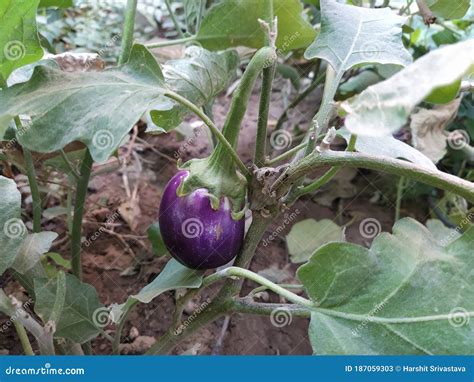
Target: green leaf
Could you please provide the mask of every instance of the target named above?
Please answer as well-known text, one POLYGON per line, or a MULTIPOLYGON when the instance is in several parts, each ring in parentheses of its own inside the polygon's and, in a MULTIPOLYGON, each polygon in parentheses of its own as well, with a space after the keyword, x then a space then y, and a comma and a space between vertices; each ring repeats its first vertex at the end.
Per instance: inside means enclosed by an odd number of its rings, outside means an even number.
POLYGON ((24 274, 33 268, 41 259, 44 254, 49 251, 53 242, 58 236, 55 232, 42 232, 40 233, 28 234, 21 245, 13 263, 11 267, 21 274, 24 274))
POLYGON ((371 70, 365 70, 353 77, 351 77, 344 83, 338 88, 338 93, 347 98, 354 95, 359 93, 367 88, 367 87, 372 85, 381 81, 381 76, 375 72, 371 70))
POLYGON ((64 8, 73 7, 74 5, 73 0, 40 0, 39 7, 51 7, 64 8))
POLYGON ((474 227, 456 241, 448 240, 442 243, 423 225, 410 218, 406 218, 397 222, 393 228, 393 234, 383 233, 376 238, 369 250, 350 243, 332 243, 318 250, 307 263, 298 269, 298 276, 305 286, 308 295, 319 305, 312 310, 309 334, 314 354, 474 354, 474 333, 472 319, 474 315, 474 281, 472 247, 474 227))
POLYGON ((9 76, 15 69, 38 60, 43 56, 43 51, 40 45, 36 25, 36 12, 39 0, 2 0, 0 3, 0 77, 7 80, 9 76))
POLYGON ((36 298, 35 311, 45 322, 53 318, 56 324, 56 328, 55 337, 63 337, 79 343, 87 342, 99 334, 101 328, 105 327, 109 320, 109 314, 107 310, 99 301, 95 288, 89 284, 83 283, 74 276, 69 274, 65 274, 65 285, 61 280, 63 273, 61 272, 53 279, 35 279, 35 294, 36 298), (106 314, 106 320, 104 320, 106 314))
POLYGON ((454 1, 450 0, 427 0, 426 3, 432 12, 438 17, 443 18, 447 20, 455 19, 459 19, 463 17, 467 12, 470 6, 470 0, 458 0, 454 1))
MULTIPOLYGON (((193 46, 186 49, 185 56, 183 59, 167 61, 163 68, 163 72, 167 87, 189 100, 199 107, 202 107, 215 98, 220 92, 226 89, 234 78, 239 61, 239 57, 235 51, 231 50, 223 52, 215 53, 193 46)), ((147 131, 149 132, 156 131, 162 132, 162 130, 168 131, 178 126, 189 112, 187 108, 175 104, 170 110, 155 110, 150 113, 152 120, 156 126, 150 126, 147 131)))
POLYGON ((331 220, 325 219, 318 221, 311 219, 307 219, 294 224, 286 238, 290 259, 294 263, 301 263, 305 262, 309 259, 316 249, 330 242, 343 240, 343 229, 331 220))
POLYGON ((146 286, 137 294, 130 297, 143 303, 148 303, 161 294, 169 290, 184 288, 198 288, 202 285, 203 272, 191 269, 184 266, 172 258, 162 271, 151 283, 146 286))
MULTIPOLYGON (((416 149, 409 145, 391 136, 371 137, 362 135, 357 137, 356 145, 355 147, 356 151, 372 155, 376 155, 398 159, 404 159, 423 167, 433 170, 437 170, 437 168, 434 164, 433 161, 416 149)), ((348 144, 351 135, 346 129, 341 129, 336 132, 345 139, 348 144)))
POLYGON ((12 116, 26 114, 32 116, 32 125, 19 139, 20 143, 33 151, 42 152, 54 152, 76 140, 81 141, 88 146, 95 161, 100 162, 106 161, 118 147, 135 123, 152 105, 170 108, 174 105, 163 97, 164 81, 160 67, 150 52, 143 45, 134 45, 130 61, 120 68, 114 68, 101 72, 64 72, 46 67, 37 67, 30 81, 8 88, 0 93, 0 116, 12 116))
POLYGON ((148 234, 148 238, 152 244, 153 252, 156 256, 163 256, 169 253, 165 245, 163 240, 158 222, 152 224, 149 228, 147 232, 148 234))
POLYGON ((10 179, 0 176, 0 246, 2 249, 2 253, 0 257, 0 276, 4 273, 6 269, 12 265, 15 258, 27 232, 26 228, 21 219, 21 195, 14 181, 10 179))
POLYGON ((386 80, 368 88, 359 95, 348 101, 343 103, 342 107, 348 114, 345 120, 345 125, 350 132, 359 135, 381 136, 391 134, 399 129, 406 123, 407 119, 414 107, 422 101, 436 89, 456 82, 473 69, 474 61, 474 40, 469 40, 435 50, 422 57, 412 64, 386 80))
POLYGON ((171 259, 157 277, 149 284, 142 288, 138 294, 130 296, 129 297, 126 302, 120 305, 115 304, 111 306, 112 315, 114 322, 118 322, 123 314, 125 312, 138 302, 149 303, 155 298, 167 291, 183 288, 189 288, 193 289, 198 288, 202 285, 202 280, 204 272, 191 269, 184 266, 174 259, 171 259))
POLYGON ((404 66, 412 61, 411 56, 402 43, 402 26, 405 19, 397 15, 391 10, 387 8, 377 9, 364 8, 340 4, 332 0, 321 0, 321 32, 311 46, 306 50, 305 55, 307 59, 319 58, 327 60, 336 72, 343 72, 358 64, 367 63, 396 64, 404 66))
MULTIPOLYGON (((212 50, 222 50, 230 47, 245 46, 258 49, 265 45, 265 35, 259 23, 258 18, 268 20, 264 1, 246 0, 224 0, 212 7, 205 16, 197 35, 197 40, 204 48, 212 50)), ((278 17, 278 30, 277 47, 283 54, 292 50, 306 48, 313 40, 316 34, 311 25, 302 17, 303 7, 299 0, 273 0, 273 14, 278 17)))

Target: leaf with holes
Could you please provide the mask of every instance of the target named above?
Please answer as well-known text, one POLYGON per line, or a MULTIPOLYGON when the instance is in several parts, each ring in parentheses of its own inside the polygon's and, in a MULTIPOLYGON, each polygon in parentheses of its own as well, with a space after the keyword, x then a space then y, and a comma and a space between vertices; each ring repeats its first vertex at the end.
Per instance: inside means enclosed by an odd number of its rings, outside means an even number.
POLYGON ((411 62, 411 56, 402 43, 402 26, 405 19, 393 13, 389 8, 373 9, 351 6, 338 3, 333 0, 321 0, 322 19, 321 24, 321 32, 311 46, 306 50, 305 55, 307 59, 319 58, 327 60, 336 72, 343 72, 358 64, 367 63, 394 64, 405 66, 411 62))
POLYGON ((6 81, 10 74, 16 69, 41 59, 43 55, 43 51, 40 44, 37 32, 36 22, 35 18, 39 0, 2 0, 0 3, 0 76, 6 81))
POLYGON ((374 241, 370 249, 347 243, 331 243, 315 252, 308 263, 299 268, 298 275, 310 297, 318 305, 312 310, 309 334, 314 354, 474 354, 474 298, 474 281, 472 248, 474 229, 469 230, 456 240, 446 237, 444 241, 434 237, 426 227, 409 217, 396 222, 392 233, 382 233, 374 241))
POLYGON ((437 49, 427 54, 386 80, 370 87, 352 99, 343 103, 342 107, 348 114, 345 119, 345 125, 350 132, 359 135, 381 136, 392 134, 401 128, 406 122, 412 110, 436 89, 453 83, 474 70, 474 39, 437 49))

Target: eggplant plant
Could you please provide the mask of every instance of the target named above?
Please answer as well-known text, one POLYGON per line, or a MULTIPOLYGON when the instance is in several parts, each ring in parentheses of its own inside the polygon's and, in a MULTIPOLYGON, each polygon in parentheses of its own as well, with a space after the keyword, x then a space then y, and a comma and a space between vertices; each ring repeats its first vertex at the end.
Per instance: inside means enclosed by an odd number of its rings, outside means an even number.
MULTIPOLYGON (((331 0, 304 3, 299 0, 224 0, 207 8, 205 1, 187 2, 188 29, 173 18, 181 38, 147 45, 133 41, 137 0, 128 0, 119 63, 102 71, 66 72, 58 56, 44 58, 35 20, 40 0, 4 0, 0 5, 0 115, 1 161, 27 174, 32 200, 32 226, 28 215, 21 212, 21 193, 13 180, 0 175, 0 274, 11 273, 33 301, 34 316, 28 313, 20 301, 0 290, 0 311, 11 318, 26 354, 90 354, 92 341, 100 336, 111 342, 114 353, 119 355, 124 326, 136 304, 147 304, 166 291, 187 290, 177 298, 172 325, 149 349, 146 354, 167 354, 184 339, 220 317, 236 313, 274 316, 281 314, 309 319, 308 336, 315 354, 474 354, 474 333, 473 214, 464 216, 464 223, 453 229, 427 226, 409 217, 397 220, 391 232, 376 232, 369 247, 330 237, 299 256, 297 276, 302 285, 282 285, 250 270, 251 262, 267 231, 285 219, 284 214, 301 198, 315 193, 346 167, 383 172, 397 178, 420 183, 474 204, 474 183, 441 170, 422 152, 393 136, 408 122, 415 108, 434 99, 446 103, 473 91, 474 41, 468 39, 438 48, 413 59, 413 50, 403 43, 410 31, 406 15, 411 11, 410 5, 377 7, 374 2, 357 6, 331 0), (215 145, 210 156, 179 164, 163 193, 151 241, 173 256, 156 278, 125 300, 104 307, 94 287, 82 281, 83 219, 88 187, 95 162, 104 163, 116 152, 137 122, 146 115, 150 134, 172 132, 190 113, 200 119, 213 135, 215 145), (281 123, 274 130, 268 116, 277 67, 290 55, 296 57, 303 51, 305 60, 315 65, 314 86, 322 89, 322 99, 301 142, 275 155, 267 143, 277 134, 292 138, 281 123), (57 234, 42 230, 42 198, 37 173, 40 155, 47 155, 68 177, 70 185, 68 220, 70 244, 70 271, 62 265, 52 267, 45 259, 57 234), (253 161, 245 164, 236 149, 251 95, 261 77, 260 98, 253 161), (208 110, 218 94, 230 87, 240 62, 235 46, 251 47, 251 56, 234 91, 223 126, 217 126, 208 110), (183 325, 183 307, 211 285, 220 287, 205 307, 183 325), (351 97, 336 103, 337 92, 363 67, 379 74, 370 77, 370 85, 351 88, 351 97), (173 44, 189 44, 184 57, 160 66, 150 50, 173 44), (260 303, 253 292, 243 296, 242 287, 245 279, 280 297, 280 303, 260 303), (345 140, 345 150, 335 150, 335 139, 345 140), (316 169, 326 169, 324 175, 311 179, 316 169), (18 148, 19 156, 11 153, 10 147, 18 148)), ((462 18, 468 9, 461 0, 454 16, 439 1, 431 8, 422 1, 422 13, 433 12, 426 20, 462 18)), ((321 226, 311 226, 298 240, 312 241, 321 226)), ((461 133, 466 153, 473 148, 461 133)))

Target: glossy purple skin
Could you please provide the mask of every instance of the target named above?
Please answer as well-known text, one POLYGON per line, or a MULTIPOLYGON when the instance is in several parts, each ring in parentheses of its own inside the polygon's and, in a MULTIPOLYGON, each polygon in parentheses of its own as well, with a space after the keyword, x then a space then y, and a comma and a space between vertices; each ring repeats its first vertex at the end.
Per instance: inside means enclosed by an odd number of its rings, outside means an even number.
POLYGON ((183 179, 187 176, 188 172, 180 171, 168 183, 164 191, 160 206, 159 217, 160 230, 165 244, 172 256, 184 265, 194 269, 211 269, 227 264, 236 256, 242 244, 244 236, 245 219, 234 220, 231 215, 230 204, 222 201, 219 210, 212 209, 206 189, 198 189, 183 197, 179 197, 176 192, 183 179))

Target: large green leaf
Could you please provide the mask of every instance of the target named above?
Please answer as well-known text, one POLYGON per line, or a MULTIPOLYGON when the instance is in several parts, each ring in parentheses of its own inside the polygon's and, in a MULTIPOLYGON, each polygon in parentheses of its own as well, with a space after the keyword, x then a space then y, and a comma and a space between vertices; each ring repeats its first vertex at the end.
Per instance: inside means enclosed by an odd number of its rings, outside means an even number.
POLYGON ((318 221, 311 219, 307 219, 294 224, 286 238, 290 259, 294 263, 301 263, 305 262, 309 259, 316 249, 332 241, 341 241, 343 238, 343 229, 331 220, 325 219, 318 221))
POLYGON ((11 266, 26 235, 27 231, 25 226, 21 219, 21 195, 16 186, 13 180, 0 176, 0 245, 1 249, 0 260, 0 275, 4 273, 6 269, 11 266))
POLYGON ((459 19, 463 17, 467 12, 470 6, 470 0, 427 0, 426 3, 430 9, 436 16, 441 17, 448 20, 453 19, 459 19))
MULTIPOLYGON (((205 105, 221 92, 226 89, 234 78, 239 60, 237 53, 233 50, 223 52, 215 53, 199 48, 195 46, 187 48, 184 59, 168 61, 163 67, 163 72, 167 87, 171 89, 200 107, 205 105)), ((151 112, 151 116, 153 121, 156 126, 149 127, 148 131, 168 131, 178 126, 189 111, 184 107, 176 104, 172 109, 166 110, 156 110, 151 112)))
POLYGON ((43 56, 43 51, 40 45, 36 25, 36 13, 39 0, 2 0, 0 3, 0 76, 6 80, 15 69, 38 60, 43 56))
POLYGON ((73 7, 74 5, 73 0, 40 0, 39 7, 53 7, 64 8, 73 7))
POLYGON ((474 329, 472 319, 474 315, 474 281, 472 248, 474 229, 470 229, 460 239, 441 241, 433 236, 427 228, 409 217, 397 222, 393 229, 393 234, 383 233, 375 239, 370 249, 347 243, 332 243, 316 251, 308 263, 299 268, 298 275, 312 300, 319 305, 312 310, 309 334, 315 354, 474 354, 474 329))
MULTIPOLYGON (((423 167, 433 170, 437 170, 437 168, 431 160, 421 152, 409 145, 391 136, 373 137, 361 135, 357 137, 355 148, 356 151, 372 155, 383 156, 398 159, 404 159, 423 167)), ((341 129, 336 132, 345 139, 348 144, 349 142, 351 134, 345 129, 341 129)))
POLYGON ((19 249, 16 257, 12 265, 15 270, 21 274, 24 274, 36 266, 36 264, 40 261, 42 256, 49 251, 53 242, 58 236, 55 232, 42 232, 27 235, 24 240, 19 249))
POLYGON ((340 4, 333 0, 321 0, 321 32, 313 43, 305 52, 305 57, 309 59, 318 57, 327 60, 336 72, 345 71, 358 64, 365 63, 397 64, 404 66, 411 62, 411 56, 402 44, 402 31, 401 27, 404 22, 404 18, 397 15, 389 8, 375 9, 364 8, 340 4))
POLYGON ((378 136, 391 134, 399 129, 406 123, 407 119, 414 107, 422 101, 437 88, 452 84, 474 69, 474 39, 438 49, 429 53, 386 80, 370 87, 352 99, 341 105, 348 114, 345 120, 345 125, 350 132, 360 135, 378 136))
MULTIPOLYGON (((48 67, 37 67, 30 81, 15 85, 0 93, 0 115, 14 116, 20 114, 32 115, 32 126, 19 137, 21 144, 32 150, 40 152, 50 152, 57 151, 73 141, 80 140, 88 146, 94 159, 99 162, 104 162, 113 153, 136 122, 152 104, 156 104, 162 97, 164 81, 160 67, 151 54, 142 45, 135 45, 129 62, 122 67, 100 72, 81 72, 74 73, 64 72, 48 67)), ((169 102, 164 100, 164 104, 173 105, 169 102)))
MULTIPOLYGON (((211 8, 203 20, 197 35, 197 39, 205 48, 213 50, 222 50, 229 47, 244 46, 255 48, 259 48, 265 45, 265 35, 257 19, 268 19, 266 12, 266 1, 258 0, 224 0, 211 8)), ((311 25, 302 17, 303 7, 299 0, 272 0, 274 15, 278 17, 278 29, 277 48, 283 53, 296 49, 305 48, 312 42, 316 34, 311 25)))
POLYGON ((53 320, 56 325, 55 337, 60 337, 67 338, 75 342, 83 343, 93 338, 99 334, 101 329, 111 322, 108 310, 101 304, 98 298, 97 293, 94 287, 80 281, 74 275, 66 274, 65 281, 63 281, 64 274, 61 271, 54 279, 35 279, 35 294, 36 298, 35 311, 44 321, 53 320))

